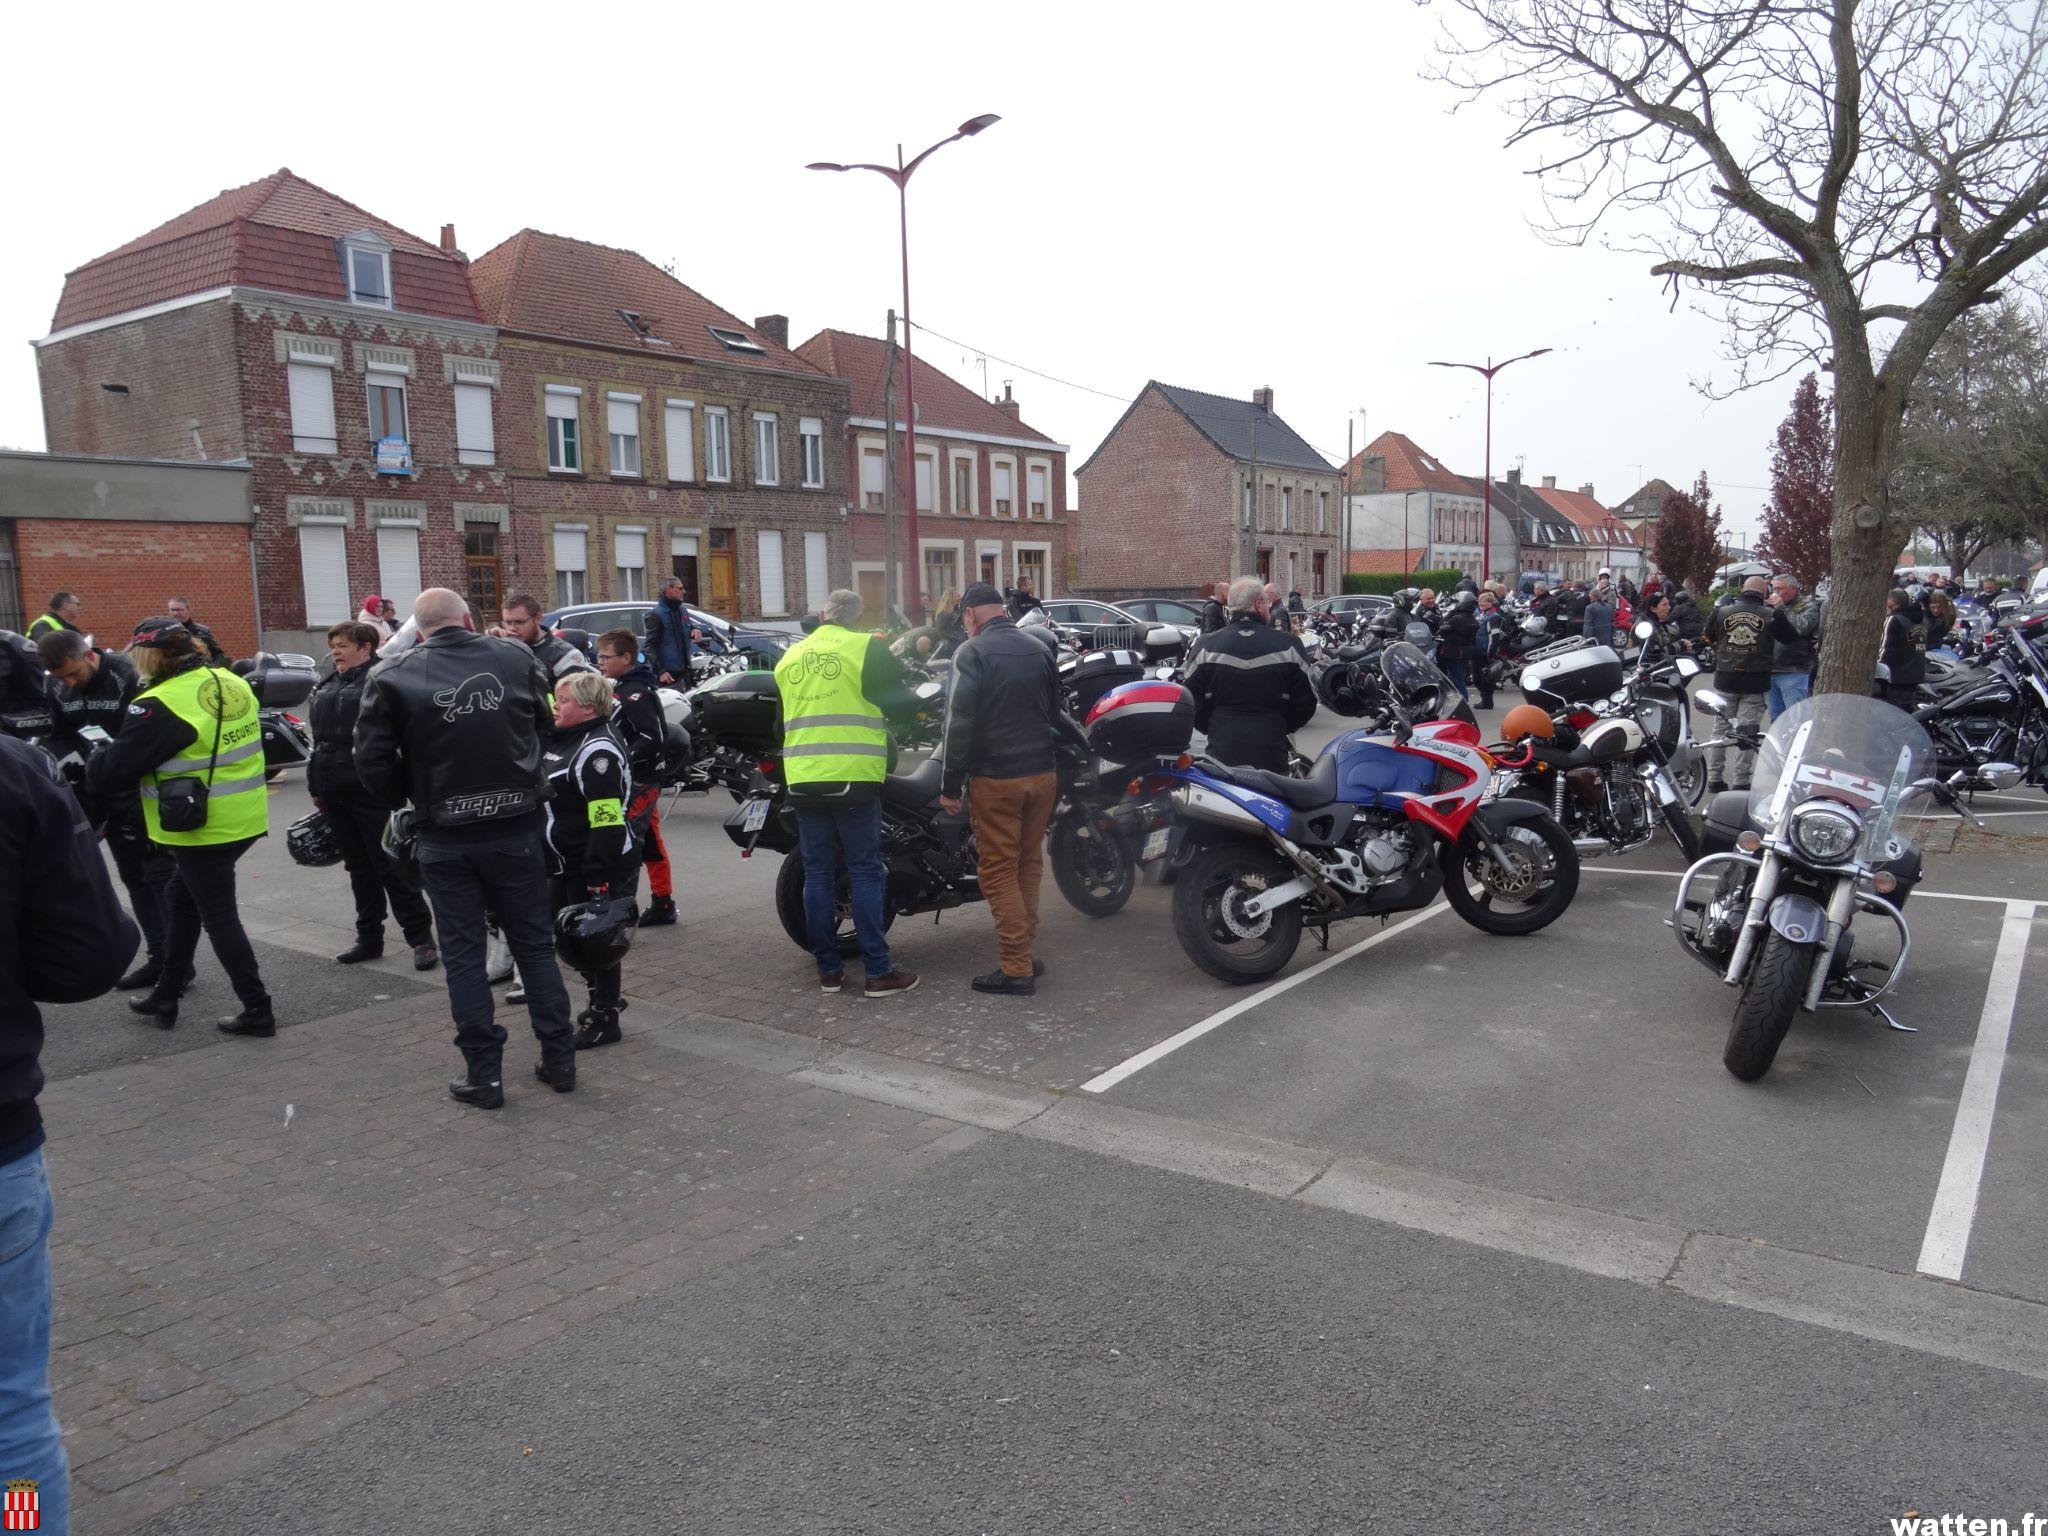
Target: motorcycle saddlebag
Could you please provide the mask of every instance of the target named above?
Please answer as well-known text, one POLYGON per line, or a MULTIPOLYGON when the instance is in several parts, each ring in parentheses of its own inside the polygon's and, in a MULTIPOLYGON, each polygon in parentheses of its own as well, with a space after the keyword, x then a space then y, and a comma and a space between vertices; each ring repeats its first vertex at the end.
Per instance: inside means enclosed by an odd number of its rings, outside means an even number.
POLYGON ((309 697, 318 680, 314 672, 297 668, 269 667, 248 674, 245 678, 260 707, 275 709, 288 709, 302 703, 309 697))
POLYGON ((1103 694, 1088 713, 1085 725, 1091 749, 1104 759, 1121 766, 1151 758, 1176 756, 1188 750, 1193 734, 1195 708, 1191 693, 1177 682, 1141 681, 1124 684, 1103 694))
POLYGON ((780 696, 772 672, 748 671, 724 674, 690 693, 690 701, 694 714, 693 729, 720 744, 757 757, 774 755, 780 750, 782 733, 780 696))
POLYGON ((1103 695, 1112 689, 1142 679, 1144 675, 1144 662, 1137 652, 1126 649, 1110 649, 1090 652, 1080 658, 1070 675, 1069 682, 1075 694, 1077 712, 1085 720, 1103 695))

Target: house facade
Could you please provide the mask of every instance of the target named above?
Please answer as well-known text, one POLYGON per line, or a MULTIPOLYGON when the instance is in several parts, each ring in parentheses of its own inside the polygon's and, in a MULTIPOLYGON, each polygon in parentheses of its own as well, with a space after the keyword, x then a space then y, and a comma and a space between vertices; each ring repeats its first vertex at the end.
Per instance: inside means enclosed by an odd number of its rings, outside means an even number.
POLYGON ((1677 494, 1677 488, 1660 478, 1652 478, 1623 502, 1616 504, 1609 510, 1639 536, 1639 544, 1646 546, 1651 542, 1645 529, 1655 524, 1665 495, 1677 494))
POLYGON ((1544 476, 1538 489, 1543 500, 1571 519, 1587 549, 1593 574, 1608 568, 1616 578, 1639 584, 1645 573, 1645 554, 1634 531, 1596 500, 1592 484, 1582 484, 1576 492, 1557 488, 1554 476, 1544 476))
POLYGON ((1604 561, 1594 558, 1577 524, 1524 480, 1519 467, 1494 483, 1493 507, 1509 516, 1513 522, 1519 562, 1518 578, 1535 578, 1551 584, 1589 579, 1604 561))
POLYGON ((354 616, 362 594, 374 591, 405 607, 424 585, 501 589, 539 571, 537 543, 519 538, 496 445, 502 384, 495 331, 481 315, 451 225, 431 245, 283 169, 257 182, 228 191, 68 274, 49 335, 35 343, 48 442, 53 453, 248 463, 258 629, 266 647, 316 651, 326 626, 354 616))
POLYGON ((1513 579, 1517 542, 1512 520, 1497 507, 1492 512, 1491 570, 1483 573, 1488 549, 1482 536, 1487 512, 1481 483, 1450 471, 1434 456, 1400 433, 1388 432, 1373 440, 1347 466, 1347 482, 1354 488, 1345 500, 1352 572, 1376 572, 1454 568, 1476 579, 1513 579))
POLYGON ((1287 592, 1298 589, 1308 598, 1336 591, 1342 492, 1341 474, 1274 412, 1272 390, 1259 389, 1246 401, 1150 381, 1077 474, 1085 515, 1079 519, 1076 589, 1101 597, 1194 593, 1224 578, 1253 572, 1287 592))
POLYGON ((851 579, 873 613, 882 612, 887 567, 889 471, 894 454, 899 576, 914 603, 920 587, 927 603, 980 579, 1000 589, 1024 581, 1042 598, 1069 590, 1072 518, 1067 498, 1067 447, 1027 424, 1007 384, 1002 399, 993 402, 918 358, 910 376, 918 426, 914 469, 903 464, 902 376, 893 382, 898 409, 892 420, 885 410, 889 365, 887 341, 838 330, 824 330, 797 347, 797 355, 846 385, 851 393, 844 429, 835 443, 840 475, 850 492, 851 579), (919 552, 915 569, 908 564, 906 509, 914 493, 919 519, 919 552))
POLYGON ((590 602, 652 600, 671 573, 681 578, 690 601, 731 618, 794 622, 846 579, 852 562, 845 457, 848 387, 788 349, 786 319, 770 315, 748 325, 635 253, 527 229, 480 257, 470 270, 481 309, 494 326, 502 369, 502 468, 520 519, 541 551, 533 592, 551 607, 590 602))

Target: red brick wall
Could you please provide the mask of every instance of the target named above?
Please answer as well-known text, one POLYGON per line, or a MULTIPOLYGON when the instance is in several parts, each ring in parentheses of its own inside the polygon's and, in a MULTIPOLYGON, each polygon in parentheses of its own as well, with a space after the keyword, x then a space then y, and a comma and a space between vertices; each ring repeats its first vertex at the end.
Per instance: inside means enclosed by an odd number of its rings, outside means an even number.
POLYGON ((27 616, 40 612, 54 590, 71 590, 80 596, 83 608, 81 624, 103 646, 124 649, 138 619, 163 613, 168 595, 185 596, 197 620, 208 626, 231 656, 247 655, 259 647, 252 592, 248 524, 230 524, 24 519, 15 523, 23 602, 27 616))
POLYGON ((75 337, 37 350, 48 449, 52 452, 178 459, 231 459, 246 451, 236 368, 233 305, 224 299, 75 337), (126 395, 107 392, 102 384, 127 384, 126 395))
POLYGON ((1085 591, 1197 591, 1232 573, 1237 554, 1233 513, 1240 483, 1237 468, 1155 391, 1147 390, 1079 475, 1083 511, 1077 522, 1078 588, 1085 591))

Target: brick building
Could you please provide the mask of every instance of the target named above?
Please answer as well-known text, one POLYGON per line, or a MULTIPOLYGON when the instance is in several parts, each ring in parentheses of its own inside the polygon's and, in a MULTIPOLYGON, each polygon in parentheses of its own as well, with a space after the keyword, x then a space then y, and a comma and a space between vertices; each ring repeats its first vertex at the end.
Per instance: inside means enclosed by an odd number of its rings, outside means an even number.
POLYGON ((1515 468, 1493 484, 1493 507, 1511 518, 1519 548, 1519 575, 1551 582, 1586 580, 1604 563, 1572 518, 1548 500, 1537 489, 1524 481, 1521 469, 1515 468))
POLYGON ((450 225, 437 245, 423 241, 283 169, 250 185, 227 191, 68 274, 49 335, 36 343, 48 443, 54 453, 246 461, 251 472, 258 625, 269 646, 314 650, 325 626, 354 615, 361 595, 374 590, 406 607, 422 585, 452 585, 488 608, 502 590, 541 568, 537 544, 519 539, 495 445, 500 384, 495 333, 484 323, 450 225))
POLYGON ((1544 476, 1537 491, 1541 498, 1572 520, 1587 550, 1585 560, 1592 574, 1605 567, 1617 578, 1640 583, 1645 573, 1645 553, 1635 531, 1596 500, 1592 483, 1584 484, 1575 491, 1558 489, 1554 476, 1544 476))
POLYGON ((1482 483, 1452 472, 1437 458, 1400 433, 1386 431, 1374 439, 1347 465, 1350 571, 1383 572, 1392 570, 1457 569, 1476 579, 1514 578, 1518 543, 1513 522, 1497 505, 1492 512, 1491 571, 1482 573, 1487 547, 1482 535, 1486 511, 1482 483))
POLYGON ((168 597, 183 596, 230 654, 245 655, 258 648, 252 533, 251 469, 240 465, 0 451, 0 627, 21 631, 60 589, 80 596, 83 628, 103 647, 125 648, 137 620, 165 612, 168 597))
POLYGON ((691 601, 733 617, 793 620, 818 606, 850 569, 845 456, 848 386, 788 349, 786 319, 769 315, 749 326, 635 253, 527 229, 484 254, 469 270, 485 316, 495 325, 503 374, 500 454, 522 527, 531 526, 543 554, 534 586, 551 605, 651 598, 669 572, 682 576, 691 601))
POLYGON ((1660 478, 1652 478, 1628 498, 1611 509, 1612 513, 1639 534, 1642 545, 1648 545, 1665 496, 1678 493, 1676 488, 1660 478))
POLYGON ((1254 571, 1286 592, 1298 588, 1311 598, 1335 589, 1341 492, 1340 473, 1275 414, 1271 389, 1259 389, 1248 402, 1150 381, 1077 474, 1086 515, 1078 517, 1076 589, 1105 597, 1194 592, 1226 576, 1254 571))
MULTIPOLYGON (((1067 448, 1021 421, 1020 408, 1006 385, 1003 399, 992 402, 917 358, 912 379, 918 426, 915 474, 923 593, 928 601, 977 579, 999 587, 1024 579, 1040 597, 1068 590, 1069 518, 1066 500, 1067 448)), ((884 408, 888 344, 883 340, 827 329, 797 348, 799 354, 849 385, 852 392, 843 450, 845 484, 857 488, 851 520, 854 579, 874 611, 879 611, 886 563, 884 501, 888 434, 901 461, 903 416, 888 422, 884 408)), ((899 515, 907 505, 911 476, 899 461, 896 503, 899 515)))

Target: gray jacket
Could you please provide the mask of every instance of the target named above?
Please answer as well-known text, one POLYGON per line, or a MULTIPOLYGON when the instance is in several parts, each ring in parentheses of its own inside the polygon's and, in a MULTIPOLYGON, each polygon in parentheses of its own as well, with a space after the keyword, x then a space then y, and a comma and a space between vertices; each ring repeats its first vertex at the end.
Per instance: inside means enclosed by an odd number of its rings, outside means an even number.
POLYGON ((1771 671, 1776 674, 1802 674, 1811 672, 1816 664, 1820 633, 1824 617, 1824 605, 1816 595, 1802 593, 1798 599, 1784 610, 1798 638, 1776 641, 1771 671))

